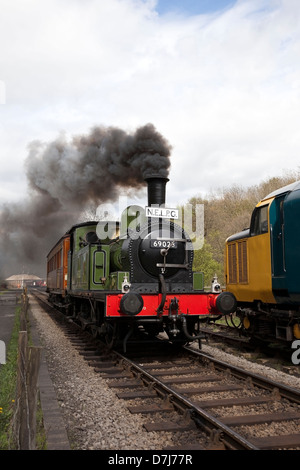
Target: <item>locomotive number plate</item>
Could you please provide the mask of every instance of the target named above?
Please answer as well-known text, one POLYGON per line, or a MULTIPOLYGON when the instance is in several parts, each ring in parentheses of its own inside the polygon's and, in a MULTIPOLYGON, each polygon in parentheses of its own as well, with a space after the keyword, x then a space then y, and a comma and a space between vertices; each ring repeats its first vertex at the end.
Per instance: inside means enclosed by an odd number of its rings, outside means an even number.
POLYGON ((176 241, 168 240, 151 240, 150 243, 150 247, 153 248, 164 248, 168 249, 177 248, 177 243, 176 241))

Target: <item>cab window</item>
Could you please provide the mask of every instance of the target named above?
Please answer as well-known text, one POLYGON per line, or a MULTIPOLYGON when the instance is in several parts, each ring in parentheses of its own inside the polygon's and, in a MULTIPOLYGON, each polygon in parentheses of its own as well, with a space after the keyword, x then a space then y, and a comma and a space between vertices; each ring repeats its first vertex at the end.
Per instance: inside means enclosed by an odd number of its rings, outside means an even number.
POLYGON ((267 205, 255 209, 253 213, 251 224, 251 236, 253 236, 263 234, 268 232, 268 205, 267 205))

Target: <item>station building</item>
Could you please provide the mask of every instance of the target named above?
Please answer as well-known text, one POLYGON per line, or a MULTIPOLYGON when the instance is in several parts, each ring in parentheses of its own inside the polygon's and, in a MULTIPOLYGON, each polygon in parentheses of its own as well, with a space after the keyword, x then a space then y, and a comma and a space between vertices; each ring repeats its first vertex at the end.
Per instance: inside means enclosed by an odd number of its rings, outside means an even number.
POLYGON ((9 278, 5 279, 5 281, 7 288, 21 289, 27 286, 28 287, 40 287, 45 285, 45 280, 37 276, 29 274, 26 274, 22 273, 24 274, 19 274, 10 276, 9 278))

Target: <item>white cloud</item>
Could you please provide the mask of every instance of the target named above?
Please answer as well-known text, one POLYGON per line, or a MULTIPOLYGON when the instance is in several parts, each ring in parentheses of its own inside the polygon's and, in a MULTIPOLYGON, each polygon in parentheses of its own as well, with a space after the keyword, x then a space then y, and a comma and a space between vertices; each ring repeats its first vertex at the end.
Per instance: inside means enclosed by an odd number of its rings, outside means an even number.
MULTIPOLYGON (((9 172, 10 163, 20 179, 24 172, 22 163, 27 154, 27 144, 34 139, 54 140, 62 130, 70 135, 87 132, 94 124, 116 125, 129 130, 151 121, 173 146, 172 167, 168 192, 172 200, 187 198, 198 192, 207 193, 211 188, 238 183, 253 184, 270 175, 278 175, 283 168, 297 168, 299 158, 300 76, 299 58, 300 40, 300 5, 298 0, 240 0, 231 8, 220 13, 190 17, 159 17, 155 10, 156 1, 128 0, 90 0, 84 1, 38 0, 1 0, 0 34, 1 80, 5 83, 6 103, 0 106, 0 156, 9 172)), ((24 185, 16 185, 13 177, 7 194, 0 189, 0 201, 26 187, 25 174, 24 185)), ((11 173, 3 172, 2 178, 11 173)))

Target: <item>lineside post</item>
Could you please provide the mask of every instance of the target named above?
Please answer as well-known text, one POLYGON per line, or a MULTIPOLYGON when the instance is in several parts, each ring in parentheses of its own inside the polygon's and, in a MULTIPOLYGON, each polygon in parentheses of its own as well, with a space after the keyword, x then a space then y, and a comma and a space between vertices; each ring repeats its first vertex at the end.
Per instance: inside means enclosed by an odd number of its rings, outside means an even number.
MULTIPOLYGON (((17 372, 17 380, 14 422, 14 434, 16 445, 19 450, 34 450, 36 446, 36 416, 38 392, 38 376, 40 364, 41 352, 41 347, 28 346, 28 335, 27 331, 19 330, 17 372)), ((27 318, 28 298, 26 292, 22 297, 23 324, 26 328, 27 318)))

